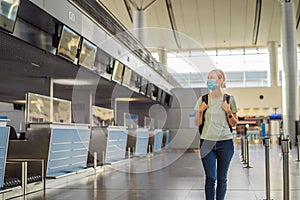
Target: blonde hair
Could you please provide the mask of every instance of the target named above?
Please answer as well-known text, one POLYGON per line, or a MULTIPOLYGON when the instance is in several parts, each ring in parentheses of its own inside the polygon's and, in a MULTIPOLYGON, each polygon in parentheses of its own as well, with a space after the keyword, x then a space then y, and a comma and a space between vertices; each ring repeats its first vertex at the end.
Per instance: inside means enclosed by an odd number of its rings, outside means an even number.
POLYGON ((215 72, 217 74, 218 78, 223 80, 223 83, 221 87, 224 88, 226 88, 226 81, 225 83, 226 79, 225 74, 222 70, 218 69, 214 69, 210 72, 215 72))

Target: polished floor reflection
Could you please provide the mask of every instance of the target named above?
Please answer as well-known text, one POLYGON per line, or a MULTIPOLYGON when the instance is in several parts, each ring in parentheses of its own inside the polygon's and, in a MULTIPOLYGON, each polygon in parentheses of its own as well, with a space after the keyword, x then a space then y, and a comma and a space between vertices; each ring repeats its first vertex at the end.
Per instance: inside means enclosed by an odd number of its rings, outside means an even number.
MULTIPOLYGON (((174 151, 172 152, 166 152, 138 159, 133 159, 129 162, 113 166, 114 170, 84 178, 80 180, 70 182, 68 185, 48 188, 46 192, 41 192, 26 196, 25 199, 30 199, 37 200, 43 199, 52 200, 90 200, 94 199, 101 200, 132 200, 136 199, 143 200, 197 200, 204 199, 204 175, 198 152, 192 152, 184 153, 180 151, 174 151)), ((256 200, 265 198, 265 181, 264 148, 262 145, 250 145, 250 158, 252 169, 247 169, 243 168, 239 156, 240 150, 239 145, 236 145, 235 154, 230 168, 228 180, 228 190, 226 199, 231 200, 256 200)), ((279 146, 273 145, 270 150, 271 172, 271 199, 283 200, 282 167, 282 161, 281 150, 279 146)), ((294 162, 297 156, 295 147, 290 154, 290 199, 295 200, 300 199, 300 163, 294 162)), ((16 199, 24 199, 23 197, 16 199)))

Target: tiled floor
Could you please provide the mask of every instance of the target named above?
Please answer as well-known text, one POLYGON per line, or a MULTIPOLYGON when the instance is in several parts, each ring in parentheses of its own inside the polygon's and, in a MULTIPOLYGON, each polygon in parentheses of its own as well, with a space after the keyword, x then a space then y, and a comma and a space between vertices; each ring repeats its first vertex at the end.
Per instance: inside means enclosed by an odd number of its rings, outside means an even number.
MULTIPOLYGON (((142 200, 197 200, 204 199, 204 177, 203 170, 198 153, 184 153, 178 151, 174 152, 165 152, 149 157, 139 159, 135 159, 123 165, 114 166, 115 170, 113 172, 103 173, 85 178, 69 184, 68 186, 60 187, 58 186, 47 189, 46 193, 36 193, 32 195, 28 195, 25 199, 70 200, 90 200, 94 199, 101 200, 133 200, 137 199, 142 200)), ((244 169, 241 164, 239 154, 240 152, 239 145, 236 145, 236 151, 229 171, 228 184, 227 200, 256 200, 265 198, 264 147, 261 145, 250 145, 250 158, 253 168, 249 169, 244 169)), ((270 148, 271 172, 271 199, 283 200, 282 183, 282 163, 281 150, 276 144, 270 148)), ((295 147, 290 154, 290 186, 291 190, 290 195, 290 200, 296 200, 300 199, 300 163, 295 163, 296 153, 295 147)))

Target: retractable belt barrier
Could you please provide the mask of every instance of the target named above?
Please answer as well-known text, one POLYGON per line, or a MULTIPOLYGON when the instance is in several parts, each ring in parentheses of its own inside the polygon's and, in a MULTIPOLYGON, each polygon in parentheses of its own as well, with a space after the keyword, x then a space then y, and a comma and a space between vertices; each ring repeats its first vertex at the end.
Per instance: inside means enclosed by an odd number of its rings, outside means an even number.
POLYGON ((269 155, 270 145, 270 138, 266 137, 265 139, 264 137, 265 145, 265 174, 266 178, 265 176, 266 188, 266 200, 271 200, 270 195, 270 159, 269 155))
POLYGON ((289 142, 290 144, 289 139, 283 139, 282 142, 282 146, 283 164, 283 200, 289 200, 290 196, 289 192, 290 188, 289 187, 289 151, 290 149, 289 142))
POLYGON ((297 158, 296 162, 300 162, 300 135, 297 135, 297 158))
POLYGON ((252 168, 252 166, 250 166, 250 162, 249 151, 249 142, 247 134, 245 137, 244 135, 244 143, 243 141, 244 147, 243 146, 244 152, 244 162, 241 162, 245 165, 242 167, 247 168, 252 168))

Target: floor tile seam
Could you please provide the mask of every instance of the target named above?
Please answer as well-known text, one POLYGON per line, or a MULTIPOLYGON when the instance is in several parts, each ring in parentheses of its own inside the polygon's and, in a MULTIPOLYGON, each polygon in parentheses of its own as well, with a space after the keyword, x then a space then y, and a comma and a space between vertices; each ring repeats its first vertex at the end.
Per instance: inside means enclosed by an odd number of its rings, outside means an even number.
POLYGON ((92 189, 84 188, 48 188, 47 190, 51 191, 56 190, 71 190, 88 191, 97 191, 95 190, 104 191, 127 191, 144 190, 175 190, 175 191, 178 190, 205 190, 203 189, 193 189, 192 187, 190 188, 162 188, 151 187, 147 188, 130 188, 126 189, 122 188, 105 188, 107 189, 102 188, 98 188, 92 189))
POLYGON ((255 191, 254 192, 254 188, 251 182, 249 174, 248 176, 247 174, 250 169, 246 169, 246 167, 243 171, 244 174, 247 179, 248 184, 249 188, 248 190, 250 193, 250 191, 254 193, 255 198, 258 199, 258 197, 255 191))

